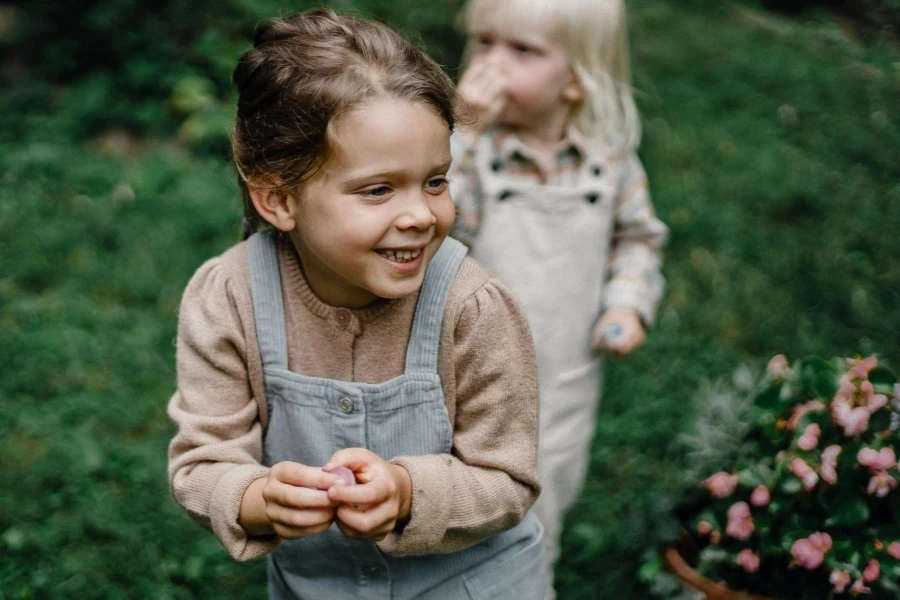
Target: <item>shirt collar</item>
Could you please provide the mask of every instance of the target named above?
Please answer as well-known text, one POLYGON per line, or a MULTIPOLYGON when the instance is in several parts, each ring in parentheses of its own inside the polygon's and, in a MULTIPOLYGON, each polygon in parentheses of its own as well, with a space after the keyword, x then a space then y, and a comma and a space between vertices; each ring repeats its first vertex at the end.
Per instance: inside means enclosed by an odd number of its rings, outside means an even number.
MULTIPOLYGON (((520 139, 515 133, 498 129, 494 130, 493 139, 494 157, 504 162, 525 160, 531 162, 536 162, 534 154, 520 139)), ((562 140, 557 144, 556 153, 558 161, 566 157, 573 157, 577 163, 583 162, 589 154, 587 144, 582 134, 570 125, 566 130, 562 140)))

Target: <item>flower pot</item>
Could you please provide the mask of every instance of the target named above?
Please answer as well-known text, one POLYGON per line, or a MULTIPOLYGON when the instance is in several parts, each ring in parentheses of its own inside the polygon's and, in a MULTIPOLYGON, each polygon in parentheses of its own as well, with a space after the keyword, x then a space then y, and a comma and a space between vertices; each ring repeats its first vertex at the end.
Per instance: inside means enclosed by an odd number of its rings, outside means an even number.
POLYGON ((772 598, 731 590, 724 585, 709 580, 689 565, 676 548, 671 546, 664 549, 663 556, 666 565, 679 579, 685 586, 703 594, 707 600, 777 600, 772 598))

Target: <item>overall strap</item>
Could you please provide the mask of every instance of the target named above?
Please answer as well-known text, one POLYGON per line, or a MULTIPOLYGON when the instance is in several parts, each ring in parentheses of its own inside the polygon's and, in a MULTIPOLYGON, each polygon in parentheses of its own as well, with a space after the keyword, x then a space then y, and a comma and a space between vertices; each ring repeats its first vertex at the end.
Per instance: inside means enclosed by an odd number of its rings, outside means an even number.
POLYGON ((285 329, 285 318, 276 243, 273 234, 267 231, 259 231, 248 239, 247 246, 253 308, 257 339, 264 371, 270 368, 287 369, 287 345, 285 329))
POLYGON ((447 237, 427 267, 421 291, 418 300, 406 356, 405 372, 437 373, 438 353, 442 323, 447 296, 461 264, 467 252, 467 247, 455 239, 447 237))

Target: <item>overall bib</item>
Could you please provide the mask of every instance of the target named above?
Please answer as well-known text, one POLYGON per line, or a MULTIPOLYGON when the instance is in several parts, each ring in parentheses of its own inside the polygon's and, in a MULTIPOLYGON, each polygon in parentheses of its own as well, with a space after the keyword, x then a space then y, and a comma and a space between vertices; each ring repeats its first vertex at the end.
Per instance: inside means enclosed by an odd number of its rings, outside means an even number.
MULTIPOLYGON (((447 238, 428 267, 417 304, 406 357, 405 372, 399 377, 377 384, 341 381, 300 375, 288 370, 285 320, 275 241, 265 233, 256 233, 248 242, 253 305, 270 417, 265 435, 263 463, 269 466, 286 460, 316 466, 325 464, 337 450, 350 447, 365 447, 388 461, 393 457, 451 453, 452 433, 437 368, 440 333, 446 298, 467 249, 454 239, 447 238)), ((518 526, 456 553, 394 557, 383 552, 373 543, 346 538, 335 525, 324 533, 286 542, 268 557, 269 597, 277 600, 460 599, 543 600, 547 586, 541 524, 530 513, 518 526)))
MULTIPOLYGON (((545 527, 545 540, 551 565, 556 562, 563 515, 577 497, 586 474, 602 384, 601 358, 592 348, 592 330, 600 315, 612 235, 616 189, 606 176, 605 164, 589 165, 589 174, 577 188, 518 182, 497 178, 485 160, 476 165, 482 186, 483 218, 472 255, 495 277, 507 286, 526 311, 534 338, 537 358, 540 392, 539 475, 543 490, 533 509, 545 527)), ((490 140, 483 136, 478 156, 490 157, 490 140)))

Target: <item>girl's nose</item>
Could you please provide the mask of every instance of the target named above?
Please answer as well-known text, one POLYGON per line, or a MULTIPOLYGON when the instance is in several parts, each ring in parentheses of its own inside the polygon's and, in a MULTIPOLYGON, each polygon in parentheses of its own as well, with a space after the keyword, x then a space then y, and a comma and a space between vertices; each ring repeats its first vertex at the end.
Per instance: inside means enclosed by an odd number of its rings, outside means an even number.
POLYGON ((429 228, 436 223, 437 219, 431 209, 428 199, 428 195, 424 192, 411 193, 404 205, 403 211, 397 220, 397 227, 401 229, 415 229, 424 230, 429 228))

